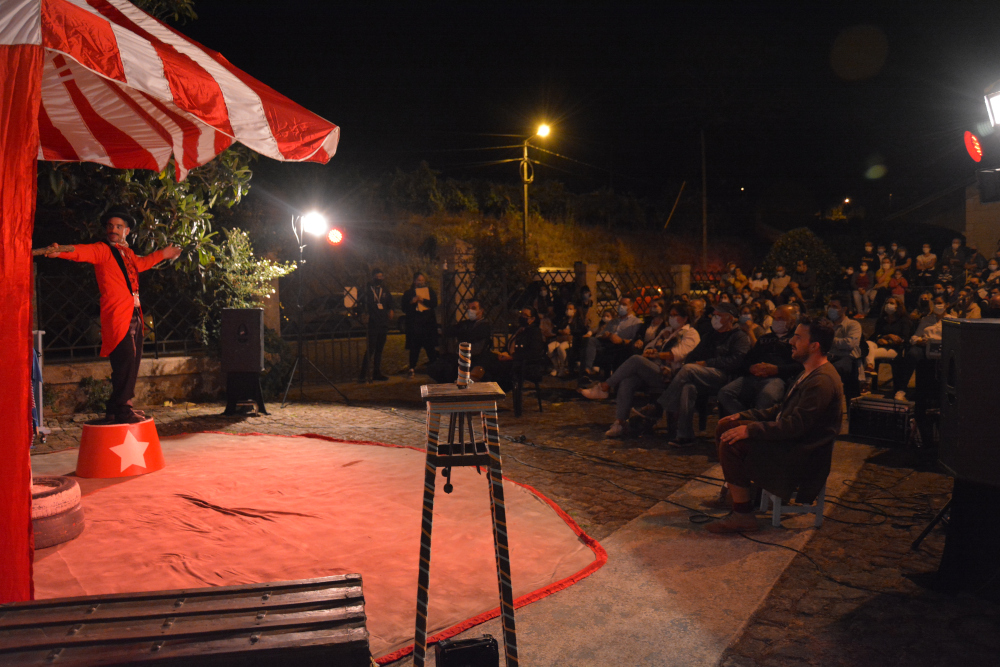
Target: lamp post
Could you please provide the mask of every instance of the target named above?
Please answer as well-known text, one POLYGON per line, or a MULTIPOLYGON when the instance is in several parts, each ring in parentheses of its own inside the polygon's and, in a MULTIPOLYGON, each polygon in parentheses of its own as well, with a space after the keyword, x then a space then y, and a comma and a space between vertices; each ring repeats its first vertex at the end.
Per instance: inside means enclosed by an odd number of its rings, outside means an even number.
MULTIPOLYGON (((524 139, 523 150, 523 156, 520 162, 520 170, 523 187, 524 208, 522 226, 522 242, 525 252, 527 252, 527 230, 528 208, 528 192, 529 184, 533 182, 534 178, 532 163, 528 155, 529 142, 532 137, 530 136, 524 139)), ((550 133, 551 129, 549 125, 543 123, 538 128, 535 135, 531 136, 547 137, 550 133)))
POLYGON ((305 244, 304 237, 306 233, 317 237, 325 235, 329 227, 327 219, 320 213, 314 211, 304 214, 297 214, 293 216, 291 222, 294 235, 298 244, 299 255, 296 262, 297 284, 296 306, 297 310, 296 330, 298 342, 297 354, 282 401, 281 407, 285 407, 290 389, 295 380, 297 370, 299 374, 299 380, 300 400, 304 395, 305 363, 307 363, 343 398, 345 403, 349 404, 349 400, 329 378, 305 355, 304 346, 304 307, 302 301, 302 296, 304 277, 301 271, 305 262, 304 255, 305 244))

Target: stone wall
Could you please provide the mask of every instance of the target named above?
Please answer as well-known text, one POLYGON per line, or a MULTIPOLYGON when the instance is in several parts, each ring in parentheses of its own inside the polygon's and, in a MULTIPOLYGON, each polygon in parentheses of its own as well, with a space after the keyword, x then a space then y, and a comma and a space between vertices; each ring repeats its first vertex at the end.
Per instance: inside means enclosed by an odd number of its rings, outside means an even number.
POLYGON ((1000 202, 982 203, 980 199, 979 190, 976 185, 971 185, 966 190, 966 207, 965 232, 967 239, 967 244, 976 246, 979 252, 986 257, 992 257, 998 246, 998 239, 1000 239, 1000 202))
MULTIPOLYGON (((224 390, 224 379, 220 369, 218 360, 199 355, 162 357, 158 359, 144 358, 141 362, 134 403, 138 407, 145 405, 161 405, 166 401, 185 401, 218 398, 224 390)), ((61 414, 72 413, 83 408, 87 401, 87 395, 80 385, 82 378, 110 379, 110 364, 106 358, 101 360, 61 363, 46 363, 43 369, 43 376, 47 400, 55 401, 44 406, 46 414, 61 414)))

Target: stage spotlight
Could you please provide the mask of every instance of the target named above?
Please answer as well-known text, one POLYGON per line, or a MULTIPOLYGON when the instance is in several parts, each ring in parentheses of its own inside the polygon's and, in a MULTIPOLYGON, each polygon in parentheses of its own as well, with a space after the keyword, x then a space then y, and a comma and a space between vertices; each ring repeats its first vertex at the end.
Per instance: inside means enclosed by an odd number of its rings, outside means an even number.
POLYGON ((319 236, 324 234, 328 228, 328 224, 326 218, 319 212, 312 211, 302 216, 301 223, 303 231, 314 236, 319 236))
POLYGON ((537 136, 544 137, 542 138, 549 136, 551 129, 548 124, 541 124, 538 128, 537 132, 537 136))
POLYGON ((964 141, 966 149, 970 157, 977 163, 981 161, 983 156, 982 148, 979 139, 969 131, 964 132, 964 141))
POLYGON ((1000 90, 994 90, 1000 82, 996 82, 988 88, 985 97, 985 101, 991 126, 995 127, 1000 121, 1000 90))
POLYGON ((341 243, 343 239, 343 234, 338 228, 332 228, 327 235, 327 241, 332 245, 337 245, 341 243))

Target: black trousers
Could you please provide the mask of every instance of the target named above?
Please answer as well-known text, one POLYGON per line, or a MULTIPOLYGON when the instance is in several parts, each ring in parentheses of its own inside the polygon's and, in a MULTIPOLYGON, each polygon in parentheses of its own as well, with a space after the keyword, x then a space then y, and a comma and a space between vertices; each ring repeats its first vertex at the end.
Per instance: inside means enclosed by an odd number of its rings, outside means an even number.
POLYGON ((363 360, 359 378, 363 381, 368 378, 369 363, 372 369, 372 377, 376 377, 382 375, 381 368, 381 362, 383 350, 386 343, 388 331, 388 326, 382 326, 370 324, 367 333, 367 345, 363 360))
POLYGON ((134 311, 127 334, 118 344, 109 356, 112 369, 111 377, 112 391, 106 406, 107 417, 111 418, 130 413, 132 409, 131 401, 135 393, 135 386, 142 356, 142 327, 139 316, 138 311, 134 311))

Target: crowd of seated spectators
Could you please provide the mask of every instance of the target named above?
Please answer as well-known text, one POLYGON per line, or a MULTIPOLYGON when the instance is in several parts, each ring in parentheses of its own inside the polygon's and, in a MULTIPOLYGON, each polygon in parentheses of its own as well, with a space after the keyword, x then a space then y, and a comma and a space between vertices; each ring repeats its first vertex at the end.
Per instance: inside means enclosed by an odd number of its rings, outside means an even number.
POLYGON ((624 294, 610 307, 597 307, 589 289, 570 283, 549 285, 538 280, 528 291, 517 323, 510 328, 506 350, 492 350, 492 330, 477 302, 468 302, 466 319, 452 328, 450 346, 431 372, 440 381, 454 380, 458 340, 473 342, 473 364, 480 367, 483 379, 499 381, 506 390, 526 376, 536 380, 545 375, 579 378, 582 394, 591 399, 616 398, 616 418, 606 434, 613 437, 648 427, 665 414, 671 443, 681 448, 693 443, 692 415, 707 397, 716 397, 721 415, 767 409, 781 400, 789 382, 799 374, 802 365, 792 359, 789 339, 808 314, 829 320, 835 333, 826 357, 839 374, 849 397, 863 393, 880 363, 892 365, 893 398, 904 401, 914 372, 918 396, 932 391, 933 376, 926 364, 939 348, 943 318, 1000 317, 1000 251, 989 260, 957 239, 937 257, 927 243, 915 258, 895 242, 887 247, 866 242, 855 264, 844 267, 827 294, 820 293, 815 271, 805 259, 795 261, 791 271, 780 265, 768 276, 760 267, 745 273, 732 261, 716 279, 691 294, 676 294, 671 301, 645 297, 638 316, 632 295, 624 294), (859 321, 867 318, 867 337, 859 321))

